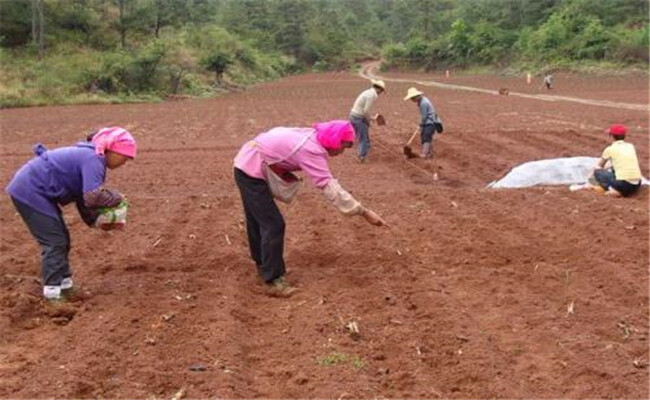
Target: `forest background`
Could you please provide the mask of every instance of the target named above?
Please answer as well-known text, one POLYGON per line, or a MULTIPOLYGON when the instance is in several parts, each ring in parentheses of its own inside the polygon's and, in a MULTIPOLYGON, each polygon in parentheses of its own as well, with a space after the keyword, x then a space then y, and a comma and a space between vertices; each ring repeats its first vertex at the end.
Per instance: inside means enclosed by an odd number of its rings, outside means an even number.
POLYGON ((250 84, 308 71, 349 70, 370 59, 383 59, 382 69, 429 71, 452 69, 456 71, 516 74, 527 71, 537 75, 547 71, 577 71, 591 73, 648 73, 649 23, 647 0, 0 0, 0 108, 55 104, 155 101, 171 96, 211 96, 222 91, 238 90, 250 84))

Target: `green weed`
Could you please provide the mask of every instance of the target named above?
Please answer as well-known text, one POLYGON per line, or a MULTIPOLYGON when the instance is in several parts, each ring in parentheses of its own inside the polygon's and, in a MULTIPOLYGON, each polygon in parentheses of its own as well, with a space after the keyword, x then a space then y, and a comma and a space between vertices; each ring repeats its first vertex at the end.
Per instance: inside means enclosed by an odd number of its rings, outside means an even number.
POLYGON ((356 369, 361 369, 365 366, 365 362, 358 356, 354 355, 351 355, 335 351, 326 355, 316 358, 316 364, 323 366, 346 365, 350 365, 356 369))

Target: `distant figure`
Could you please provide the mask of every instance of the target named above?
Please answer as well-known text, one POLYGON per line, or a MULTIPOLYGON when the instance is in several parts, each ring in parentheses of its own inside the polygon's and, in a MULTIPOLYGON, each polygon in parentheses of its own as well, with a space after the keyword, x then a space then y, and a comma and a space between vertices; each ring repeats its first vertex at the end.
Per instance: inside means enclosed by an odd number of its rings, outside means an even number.
POLYGON ((545 85, 547 90, 551 90, 552 88, 553 75, 552 74, 547 72, 545 75, 543 82, 543 85, 545 85))
POLYGON ((627 128, 623 125, 618 124, 610 126, 607 132, 614 142, 604 150, 595 170, 593 176, 597 182, 607 195, 618 197, 631 195, 637 191, 641 185, 641 173, 635 148, 631 143, 625 142, 627 128), (611 168, 605 168, 607 163, 611 164, 611 168))
POLYGON ((385 83, 381 80, 371 80, 372 87, 362 92, 356 99, 350 113, 350 121, 354 129, 357 148, 358 161, 362 163, 366 162, 370 148, 370 140, 369 133, 370 121, 375 119, 377 115, 371 117, 371 110, 377 97, 381 94, 385 92, 385 83))

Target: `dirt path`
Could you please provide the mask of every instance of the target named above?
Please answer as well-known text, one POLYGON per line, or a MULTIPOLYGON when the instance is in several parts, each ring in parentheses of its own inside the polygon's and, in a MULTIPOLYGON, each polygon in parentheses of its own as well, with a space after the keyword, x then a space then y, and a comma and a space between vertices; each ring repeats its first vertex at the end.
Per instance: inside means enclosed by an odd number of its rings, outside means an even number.
MULTIPOLYGON (((495 95, 500 95, 499 90, 492 90, 454 84, 444 83, 431 80, 421 80, 394 78, 377 74, 379 66, 379 62, 371 62, 363 65, 359 73, 360 76, 366 79, 382 79, 389 82, 413 83, 418 85, 436 87, 455 90, 462 90, 488 94, 495 95)), ((534 95, 512 91, 508 91, 508 95, 518 97, 552 102, 559 101, 571 102, 588 105, 642 111, 646 113, 650 112, 650 106, 647 104, 636 104, 603 100, 586 99, 568 96, 535 94, 534 95)))

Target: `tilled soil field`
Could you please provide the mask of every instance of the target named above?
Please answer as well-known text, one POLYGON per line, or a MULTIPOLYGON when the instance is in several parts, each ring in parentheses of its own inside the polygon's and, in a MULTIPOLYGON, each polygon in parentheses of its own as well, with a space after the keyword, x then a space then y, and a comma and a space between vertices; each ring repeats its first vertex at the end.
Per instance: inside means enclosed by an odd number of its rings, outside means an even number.
MULTIPOLYGON (((629 199, 615 199, 589 192, 570 192, 566 186, 493 191, 484 187, 524 161, 569 156, 599 156, 609 141, 603 131, 611 123, 624 123, 630 128, 629 141, 636 145, 644 175, 649 176, 648 112, 639 110, 421 86, 438 110, 447 130, 435 138, 436 161, 405 160, 401 150, 419 120, 415 104, 402 100, 411 81, 432 80, 487 89, 549 94, 508 77, 383 74, 389 90, 377 100, 375 110, 386 115, 388 126, 371 128, 371 162, 359 165, 352 150, 330 161, 335 177, 363 203, 385 217, 391 228, 374 228, 358 218, 340 216, 316 189, 306 186, 296 202, 282 208, 287 224, 285 252, 290 281, 300 290, 290 298, 270 297, 258 279, 248 252, 240 197, 233 180, 232 161, 242 143, 273 126, 309 126, 312 122, 346 118, 355 96, 369 84, 354 73, 302 75, 216 98, 149 104, 49 107, 1 111, 0 182, 4 188, 17 168, 31 157, 30 146, 39 140, 50 148, 75 143, 93 128, 121 124, 137 137, 140 151, 136 161, 109 173, 107 185, 125 193, 132 202, 125 231, 105 232, 86 228, 72 206, 64 209, 73 240, 72 265, 83 297, 55 307, 40 300, 40 251, 6 195, 0 198, 0 397, 5 398, 471 398, 648 398, 649 189, 629 199), (346 328, 354 321, 358 334, 346 328)), ((557 75, 552 95, 647 105, 648 76, 602 79, 557 75)))

